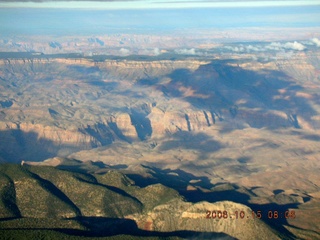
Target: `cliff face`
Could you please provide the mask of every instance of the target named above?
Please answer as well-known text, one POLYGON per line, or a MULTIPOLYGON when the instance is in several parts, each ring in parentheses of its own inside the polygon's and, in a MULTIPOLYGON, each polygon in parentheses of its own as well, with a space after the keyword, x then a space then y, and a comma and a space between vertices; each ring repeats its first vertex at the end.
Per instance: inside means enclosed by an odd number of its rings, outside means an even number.
MULTIPOLYGON (((136 97, 131 95, 129 91, 133 82, 143 78, 154 78, 168 74, 176 69, 183 68, 194 70, 206 62, 190 60, 184 61, 120 61, 110 60, 103 62, 95 62, 91 60, 78 58, 72 59, 46 58, 23 58, 19 59, 0 59, 1 87, 6 90, 7 96, 2 96, 0 117, 1 145, 5 153, 2 157, 10 161, 19 161, 25 158, 36 158, 33 160, 39 160, 45 157, 51 157, 55 154, 66 155, 76 150, 85 149, 107 145, 116 140, 121 140, 129 142, 143 140, 158 135, 164 135, 168 130, 173 133, 179 129, 188 130, 188 124, 184 113, 177 113, 183 117, 175 120, 178 128, 173 127, 168 118, 163 127, 157 127, 157 120, 150 119, 147 112, 140 107, 147 104, 143 103, 131 109, 116 111, 110 109, 117 105, 121 108, 132 103, 126 103, 127 99, 132 102, 136 97), (43 152, 35 157, 35 151, 40 145, 43 152), (120 86, 121 94, 113 87, 120 86), (97 74, 102 74, 102 78, 97 78, 97 74), (20 154, 14 152, 17 147, 20 154), (153 133, 153 125, 156 129, 153 133), (123 94, 124 99, 120 99, 123 94)), ((175 118, 174 114, 168 112, 169 118, 175 118)))
POLYGON ((18 74, 22 72, 25 74, 38 74, 42 73, 44 74, 49 70, 58 73, 60 69, 75 67, 78 71, 82 69, 84 74, 89 69, 99 69, 106 74, 109 78, 126 79, 134 80, 138 79, 162 76, 168 74, 177 69, 188 69, 192 71, 196 70, 202 65, 208 64, 208 61, 190 60, 179 60, 175 61, 167 60, 152 61, 116 60, 96 61, 88 59, 78 58, 72 58, 68 59, 60 58, 37 58, 29 59, 22 58, 20 59, 0 59, 0 66, 3 70, 5 69, 13 74, 18 74))
POLYGON ((194 131, 203 130, 215 124, 214 114, 208 111, 191 111, 186 110, 186 112, 179 111, 175 111, 171 112, 172 111, 165 112, 157 108, 152 108, 151 113, 147 116, 150 120, 152 128, 152 136, 154 137, 158 136, 162 136, 167 133, 174 133, 178 131, 194 131))
POLYGON ((112 122, 111 122, 117 130, 116 132, 114 128, 114 130, 120 139, 122 138, 130 142, 134 140, 138 140, 138 135, 136 130, 132 123, 132 121, 130 115, 126 113, 122 113, 115 117, 114 118, 112 122))
POLYGON ((67 130, 52 126, 47 126, 39 124, 23 123, 19 124, 11 123, 6 123, 0 122, 1 148, 1 152, 5 161, 15 162, 19 162, 22 160, 31 159, 40 160, 57 155, 64 155, 72 153, 74 151, 84 149, 90 149, 93 147, 101 146, 101 143, 94 137, 76 130, 76 131, 67 130))
POLYGON ((40 160, 43 156, 51 156, 57 153, 64 155, 75 150, 104 146, 118 140, 127 142, 142 141, 155 138, 159 139, 180 131, 202 131, 215 126, 228 129, 261 128, 275 129, 284 128, 299 128, 311 130, 320 128, 319 114, 320 110, 317 91, 318 87, 314 82, 319 73, 313 62, 318 62, 306 55, 297 55, 294 60, 284 59, 275 61, 263 62, 248 61, 241 59, 236 63, 217 59, 209 61, 201 61, 196 59, 174 60, 113 60, 97 61, 81 58, 42 58, 0 59, 0 88, 2 92, 0 99, 1 141, 1 147, 10 145, 0 157, 19 161, 13 147, 18 146, 23 153, 19 155, 28 158, 34 157, 36 147, 42 146, 47 152, 36 158, 40 160), (304 66, 312 72, 303 80, 298 70, 304 66), (300 84, 307 81, 302 89, 300 84))

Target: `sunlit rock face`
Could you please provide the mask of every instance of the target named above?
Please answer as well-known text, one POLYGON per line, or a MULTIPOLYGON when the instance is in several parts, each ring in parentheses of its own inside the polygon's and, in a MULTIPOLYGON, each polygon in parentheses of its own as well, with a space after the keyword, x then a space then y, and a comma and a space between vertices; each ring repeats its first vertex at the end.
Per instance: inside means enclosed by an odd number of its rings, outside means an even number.
POLYGON ((0 100, 1 108, 0 115, 2 140, 7 142, 6 157, 2 153, 1 159, 7 158, 11 161, 19 161, 23 158, 34 158, 36 146, 42 146, 46 153, 35 158, 40 160, 44 157, 51 157, 58 153, 63 156, 78 150, 110 145, 115 141, 136 142, 162 138, 181 131, 192 132, 205 131, 212 128, 239 129, 251 128, 282 129, 292 128, 318 131, 320 127, 319 114, 319 99, 316 82, 319 75, 316 64, 319 60, 318 54, 296 53, 292 59, 280 58, 261 61, 241 59, 230 61, 217 58, 204 60, 188 58, 176 60, 114 60, 106 59, 98 61, 82 57, 64 58, 54 57, 46 58, 42 56, 0 59, 1 88, 3 92, 0 100), (18 159, 13 146, 17 146, 23 153, 18 159))
POLYGON ((256 218, 251 209, 244 205, 228 201, 223 201, 214 203, 202 202, 192 204, 179 201, 175 201, 168 204, 159 205, 145 215, 132 215, 127 217, 136 221, 139 228, 151 231, 169 232, 183 230, 196 231, 209 234, 216 233, 223 233, 236 239, 252 239, 252 237, 256 237, 260 239, 269 239, 271 236, 275 239, 281 239, 268 226, 256 218), (245 219, 240 218, 240 213, 239 209, 240 209, 245 219), (219 217, 214 216, 220 210, 219 217), (256 229, 262 230, 257 234, 256 229), (213 215, 212 212, 216 212, 213 215))

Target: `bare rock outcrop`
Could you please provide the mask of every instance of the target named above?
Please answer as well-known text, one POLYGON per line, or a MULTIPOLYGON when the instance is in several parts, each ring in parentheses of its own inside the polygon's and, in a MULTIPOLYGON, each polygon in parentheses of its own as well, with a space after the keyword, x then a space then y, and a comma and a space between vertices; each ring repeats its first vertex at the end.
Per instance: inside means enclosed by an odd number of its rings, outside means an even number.
POLYGON ((152 130, 152 137, 162 136, 167 133, 174 133, 178 131, 194 131, 203 130, 207 127, 211 126, 216 122, 211 112, 207 111, 197 111, 199 110, 193 111, 189 110, 184 112, 185 111, 165 111, 156 107, 152 108, 151 112, 148 116, 151 122, 152 130))
POLYGON ((131 118, 129 114, 127 113, 120 113, 113 118, 113 120, 117 127, 120 132, 119 133, 123 136, 130 141, 139 139, 138 138, 138 137, 135 127, 133 126, 131 118))
POLYGON ((138 214, 127 216, 127 218, 130 218, 136 221, 139 228, 150 231, 155 231, 166 232, 184 230, 203 232, 219 232, 227 234, 237 239, 281 239, 274 230, 273 230, 260 220, 253 214, 251 209, 244 205, 228 201, 224 201, 212 203, 206 202, 200 202, 195 204, 179 201, 175 201, 167 204, 160 205, 156 207, 151 211, 143 215, 138 215, 138 214))
MULTIPOLYGON (((98 144, 96 140, 92 137, 84 134, 78 131, 74 131, 60 128, 53 126, 45 126, 40 124, 24 123, 19 124, 11 123, 0 123, 0 131, 18 131, 22 132, 26 134, 31 133, 35 135, 37 140, 41 140, 41 139, 54 142, 55 144, 60 145, 66 144, 67 145, 79 145, 88 147, 88 148, 92 146, 92 144, 98 144)), ((28 143, 28 138, 24 140, 28 143)))

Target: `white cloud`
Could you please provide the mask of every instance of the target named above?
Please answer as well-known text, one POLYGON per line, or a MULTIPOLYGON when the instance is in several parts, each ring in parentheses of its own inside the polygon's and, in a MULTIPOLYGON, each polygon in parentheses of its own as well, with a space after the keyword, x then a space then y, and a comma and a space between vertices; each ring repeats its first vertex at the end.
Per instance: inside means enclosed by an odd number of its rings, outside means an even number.
POLYGON ((244 52, 245 50, 246 49, 242 46, 238 46, 240 47, 236 46, 235 47, 229 46, 225 46, 226 49, 236 52, 244 52))
POLYGON ((267 48, 265 49, 273 50, 277 50, 277 51, 281 50, 282 46, 281 43, 277 42, 273 42, 264 48, 267 48))
POLYGON ((154 55, 156 55, 156 56, 160 54, 160 52, 159 48, 154 48, 154 52, 153 50, 154 55))
POLYGON ((252 51, 256 51, 256 52, 260 51, 264 51, 264 49, 254 46, 250 45, 248 46, 246 46, 246 50, 249 52, 252 51))
POLYGON ((271 50, 275 50, 278 51, 286 49, 291 50, 301 51, 305 49, 306 47, 302 44, 296 41, 292 42, 282 43, 277 42, 273 42, 264 48, 271 50))
POLYGON ((178 49, 174 51, 178 54, 189 55, 195 55, 196 53, 194 48, 190 48, 192 49, 178 49))
POLYGON ((300 51, 304 50, 306 47, 302 44, 296 41, 292 42, 288 42, 284 44, 284 48, 289 49, 300 51))
POLYGON ((255 46, 251 45, 245 46, 241 44, 242 45, 236 46, 225 46, 225 48, 234 52, 250 52, 255 51, 253 52, 265 51, 265 49, 263 49, 263 48, 259 46, 255 46))
POLYGON ((320 47, 320 40, 317 38, 312 38, 311 41, 313 43, 318 47, 320 47))
POLYGON ((125 48, 122 48, 118 51, 123 55, 128 55, 130 52, 131 51, 125 48))

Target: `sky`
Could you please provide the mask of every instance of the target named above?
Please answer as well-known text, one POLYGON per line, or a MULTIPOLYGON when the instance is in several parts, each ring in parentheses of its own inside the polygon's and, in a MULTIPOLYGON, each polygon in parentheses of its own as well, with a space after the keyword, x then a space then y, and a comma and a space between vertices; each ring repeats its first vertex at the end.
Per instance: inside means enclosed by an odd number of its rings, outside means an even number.
POLYGON ((54 34, 61 35, 125 33, 170 33, 209 29, 228 29, 251 28, 257 30, 272 28, 276 29, 291 28, 320 27, 320 0, 309 0, 305 1, 295 0, 271 0, 267 1, 233 0, 222 1, 214 0, 134 0, 120 1, 116 0, 92 1, 59 1, 37 0, 33 2, 29 0, 0 0, 0 36, 17 36, 26 34, 41 35, 50 35, 54 34))
POLYGON ((159 0, 127 0, 123 1, 119 0, 104 0, 78 1, 42 0, 0 0, 0 8, 71 8, 94 9, 138 9, 181 8, 191 8, 236 7, 259 7, 282 6, 301 6, 320 5, 320 0, 307 0, 303 1, 299 0, 232 0, 159 0))

